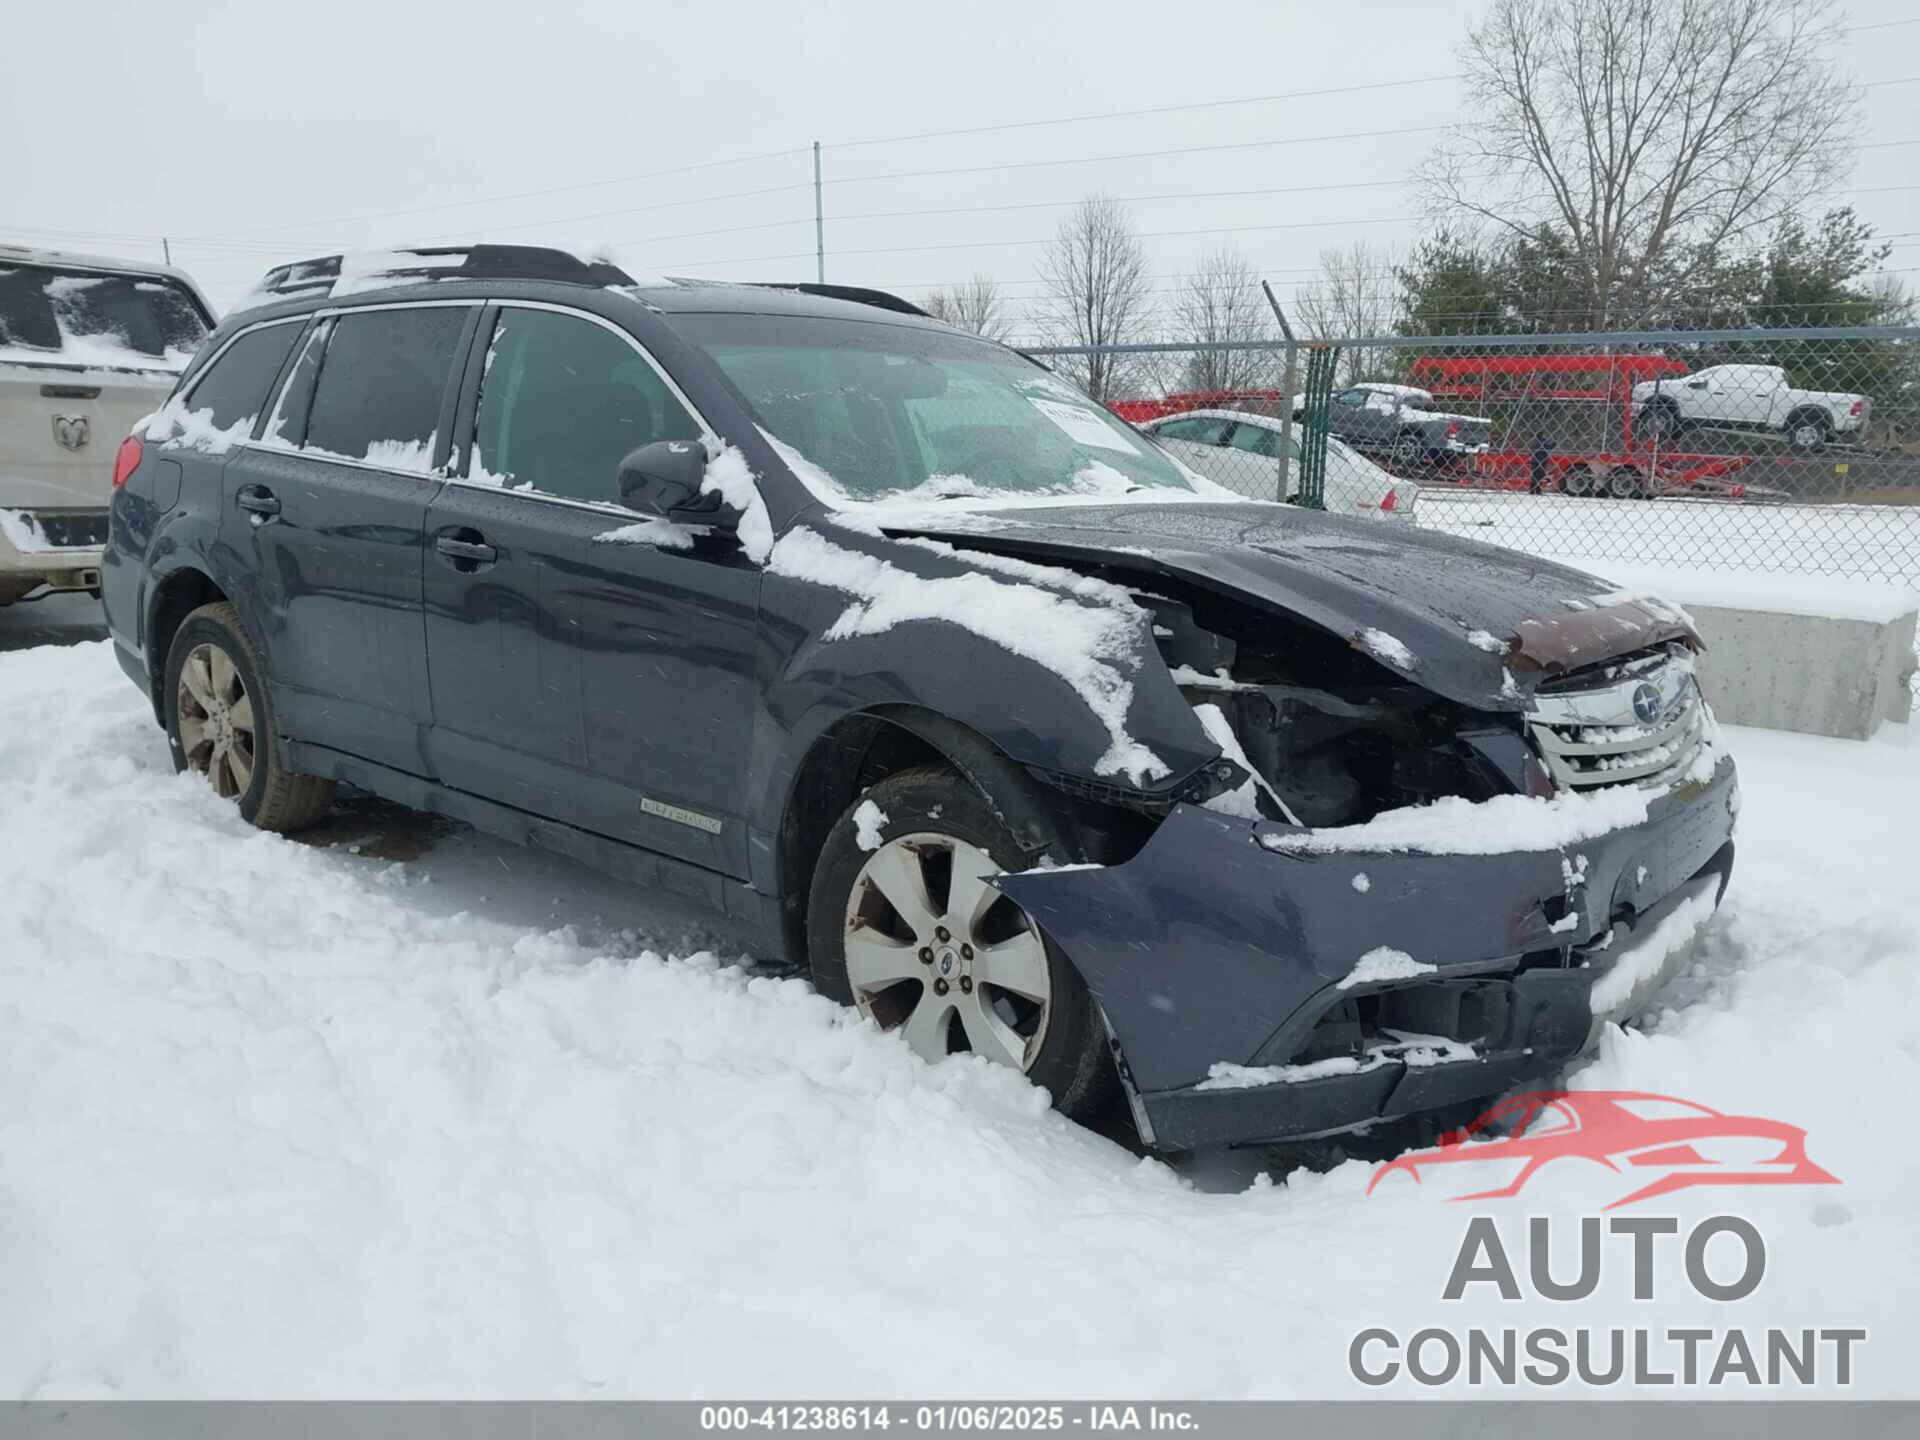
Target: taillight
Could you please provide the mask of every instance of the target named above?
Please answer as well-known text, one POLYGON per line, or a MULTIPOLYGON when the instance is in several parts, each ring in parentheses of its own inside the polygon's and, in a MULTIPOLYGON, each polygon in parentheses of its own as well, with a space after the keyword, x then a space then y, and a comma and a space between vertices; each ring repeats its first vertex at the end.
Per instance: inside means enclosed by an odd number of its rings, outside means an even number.
POLYGON ((1446 433, 1449 438, 1456 436, 1460 433, 1461 425, 1457 420, 1449 423, 1446 433))
POLYGON ((1398 493, 1396 489, 1391 488, 1379 507, 1382 512, 1394 512, 1397 508, 1398 493))
POLYGON ((139 465, 143 457, 143 447, 140 438, 131 435, 123 440, 117 452, 112 473, 112 484, 115 489, 120 488, 139 465))
POLYGON ((1857 399, 1850 408, 1850 415, 1858 416, 1862 411, 1865 403, 1864 399, 1857 399))

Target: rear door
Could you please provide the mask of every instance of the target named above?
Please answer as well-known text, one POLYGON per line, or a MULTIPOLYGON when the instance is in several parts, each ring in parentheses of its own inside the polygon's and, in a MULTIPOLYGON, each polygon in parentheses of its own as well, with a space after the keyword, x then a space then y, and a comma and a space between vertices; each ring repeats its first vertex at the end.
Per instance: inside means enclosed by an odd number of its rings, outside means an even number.
POLYGON ((427 774, 423 732, 430 715, 422 603, 424 522, 428 504, 441 482, 458 387, 458 365, 479 319, 479 304, 454 302, 372 307, 324 315, 310 333, 261 438, 225 469, 222 536, 252 574, 244 600, 267 651, 277 711, 288 735, 414 774, 427 774))
MULTIPOLYGON (((134 422, 160 406, 209 328, 209 320, 191 292, 173 280, 62 267, 0 262, 0 508, 38 512, 105 512, 114 453, 134 422)), ((103 544, 102 518, 90 529, 75 515, 67 526, 79 543, 103 544)))
POLYGON ((503 302, 489 313, 486 343, 475 346, 455 476, 427 512, 426 618, 434 721, 431 753, 444 782, 518 808, 734 874, 746 874, 745 837, 760 573, 730 535, 682 531, 634 514, 618 503, 618 463, 629 451, 656 440, 698 440, 706 428, 637 341, 600 317, 535 303, 503 302))

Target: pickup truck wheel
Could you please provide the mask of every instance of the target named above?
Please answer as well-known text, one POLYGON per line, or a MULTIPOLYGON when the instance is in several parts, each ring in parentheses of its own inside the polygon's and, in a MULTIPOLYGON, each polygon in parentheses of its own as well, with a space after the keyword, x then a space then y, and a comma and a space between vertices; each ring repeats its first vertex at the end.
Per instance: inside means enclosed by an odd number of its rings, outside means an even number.
POLYGON ((1582 497, 1592 494, 1596 483, 1596 477, 1591 467, 1584 465, 1573 465, 1565 471, 1562 482, 1563 488, 1568 495, 1582 497))
POLYGON ((1831 426, 1827 417, 1819 411, 1803 411, 1789 417, 1784 428, 1789 446, 1792 450, 1802 453, 1814 453, 1824 448, 1832 438, 1831 426))
POLYGON ((1677 405, 1671 400, 1663 399, 1649 403, 1640 413, 1638 418, 1640 426, 1654 437, 1664 442, 1676 440, 1684 433, 1686 425, 1677 405))
POLYGON ((1023 911, 984 882, 983 877, 1025 865, 1024 853, 993 805, 970 782, 942 766, 924 766, 900 772, 876 784, 843 814, 826 839, 810 888, 808 920, 809 958, 816 988, 897 1033, 930 1064, 965 1051, 1021 1071, 1052 1094, 1055 1106, 1070 1117, 1086 1117, 1106 1103, 1115 1077, 1095 1005, 1080 975, 1023 911))
POLYGON ((165 674, 166 729, 176 770, 203 775, 218 796, 236 801, 243 818, 260 829, 286 833, 308 827, 326 811, 334 787, 331 781, 285 771, 269 695, 252 648, 232 606, 224 602, 198 607, 180 624, 169 649, 165 674))
POLYGON ((1421 469, 1426 453, 1424 438, 1415 432, 1405 432, 1397 436, 1391 448, 1390 457, 1393 463, 1406 470, 1421 469))

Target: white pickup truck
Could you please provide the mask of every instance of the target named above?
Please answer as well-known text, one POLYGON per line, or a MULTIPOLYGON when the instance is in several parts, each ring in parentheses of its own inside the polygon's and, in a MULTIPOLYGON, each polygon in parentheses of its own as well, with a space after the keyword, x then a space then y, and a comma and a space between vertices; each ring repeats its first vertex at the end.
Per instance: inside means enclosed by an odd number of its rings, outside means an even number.
POLYGON ((160 406, 214 321, 209 305, 186 275, 163 266, 51 253, 0 245, 0 605, 58 590, 97 590, 117 450, 133 422, 160 406))
POLYGON ((1853 393, 1796 389, 1790 385, 1783 367, 1773 365, 1730 364, 1708 367, 1681 378, 1638 383, 1632 391, 1641 429, 1665 441, 1675 439, 1692 425, 1765 431, 1782 434, 1794 450, 1815 452, 1839 436, 1856 435, 1864 429, 1871 405, 1870 398, 1853 393))

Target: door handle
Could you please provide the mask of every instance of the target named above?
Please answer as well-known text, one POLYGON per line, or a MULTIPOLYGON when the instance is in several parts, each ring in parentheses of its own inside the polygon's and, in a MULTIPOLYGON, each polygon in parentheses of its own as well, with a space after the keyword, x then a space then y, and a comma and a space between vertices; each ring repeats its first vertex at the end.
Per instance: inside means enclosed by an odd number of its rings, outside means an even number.
POLYGON ((451 560, 481 564, 490 564, 497 560, 498 553, 495 547, 484 542, 463 540, 449 535, 440 535, 435 538, 436 553, 451 560))
POLYGON ((260 516, 273 516, 279 514, 282 508, 280 500, 264 487, 257 485, 246 485, 238 490, 235 498, 238 506, 260 516))

